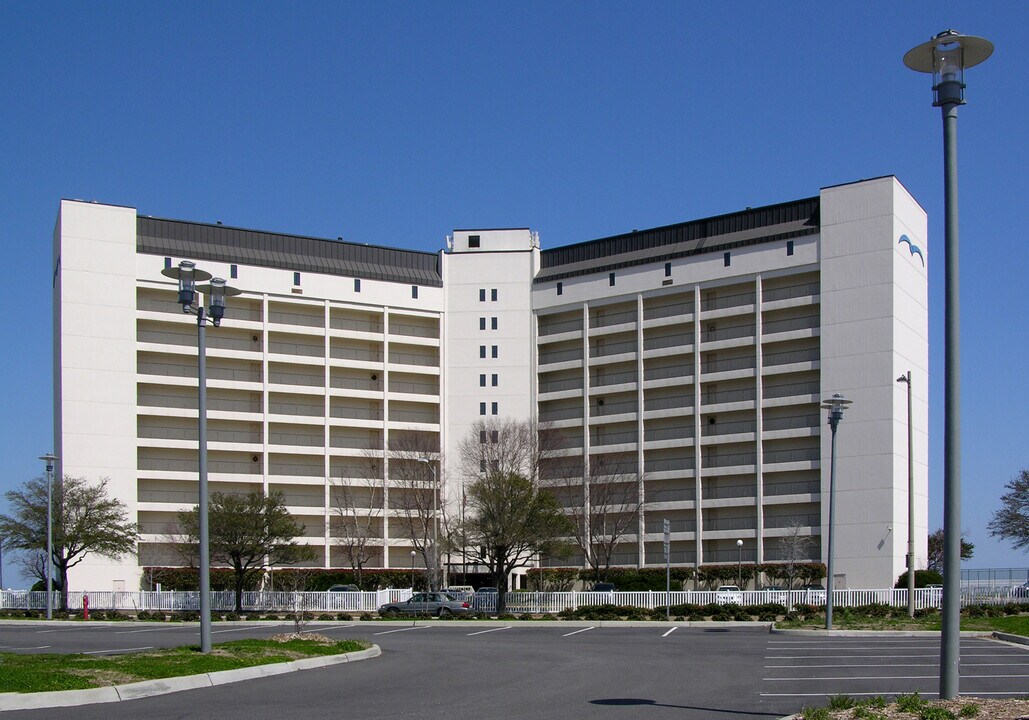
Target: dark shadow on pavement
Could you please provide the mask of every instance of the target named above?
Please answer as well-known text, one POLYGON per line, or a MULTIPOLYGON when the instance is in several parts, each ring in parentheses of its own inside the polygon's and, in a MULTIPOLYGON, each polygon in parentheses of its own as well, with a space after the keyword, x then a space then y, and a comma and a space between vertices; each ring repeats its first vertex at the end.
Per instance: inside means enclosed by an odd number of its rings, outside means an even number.
POLYGON ((733 715, 754 715, 780 718, 781 713, 764 713, 760 712, 691 706, 659 703, 651 699, 635 698, 605 698, 590 701, 590 704, 610 706, 651 706, 698 710, 733 715))

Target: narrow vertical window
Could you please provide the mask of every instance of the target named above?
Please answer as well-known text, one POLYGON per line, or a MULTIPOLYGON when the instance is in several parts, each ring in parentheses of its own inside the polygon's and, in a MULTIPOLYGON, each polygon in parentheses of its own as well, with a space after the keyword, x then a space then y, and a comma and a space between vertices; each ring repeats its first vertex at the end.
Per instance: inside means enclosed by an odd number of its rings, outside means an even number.
POLYGON ((491 405, 491 414, 494 415, 498 415, 498 403, 496 402, 492 402, 491 405))
POLYGON ((230 264, 230 278, 234 279, 238 278, 238 266, 235 264, 230 264))
POLYGON ((609 273, 609 285, 614 287, 615 283, 615 274, 616 273, 613 272, 609 273))
POLYGON ((479 327, 480 331, 482 331, 486 329, 486 318, 484 317, 480 317, 479 320, 479 327))
POLYGON ((498 443, 498 432, 497 430, 493 430, 490 434, 491 443, 496 444, 498 443))
POLYGON ((480 289, 479 292, 479 301, 481 302, 485 302, 486 300, 486 290, 484 289, 480 289))
POLYGON ((412 298, 417 300, 418 296, 418 287, 417 285, 413 285, 411 289, 412 293, 412 298))
POLYGON ((498 328, 498 318, 496 317, 492 317, 491 320, 491 329, 493 330, 497 330, 498 328))
POLYGON ((293 285, 296 286, 300 286, 301 282, 300 281, 300 276, 301 276, 300 272, 294 272, 293 275, 293 285))
POLYGON ((172 266, 172 258, 170 257, 165 257, 164 260, 164 267, 167 268, 171 268, 172 266))
POLYGON ((723 255, 723 265, 728 268, 731 264, 731 253, 726 251, 723 255))
POLYGON ((563 283, 561 282, 557 282, 556 287, 556 294, 558 295, 562 295, 563 293, 563 283))
POLYGON ((493 345, 492 347, 491 345, 491 357, 494 359, 498 358, 498 347, 497 345, 493 345))
POLYGON ((361 279, 359 278, 355 278, 354 281, 354 292, 358 292, 357 293, 361 292, 361 279))
POLYGON ((486 374, 480 374, 479 378, 480 386, 481 387, 485 387, 486 385, 486 374))
POLYGON ((495 289, 491 289, 491 300, 492 302, 496 302, 498 298, 498 293, 497 289, 493 288, 495 289))
POLYGON ((790 240, 786 244, 787 255, 791 257, 794 253, 794 241, 790 240))
POLYGON ((481 359, 485 359, 486 357, 486 346, 484 345, 480 345, 480 351, 479 349, 481 359))
POLYGON ((664 273, 665 277, 670 277, 672 273, 672 265, 670 262, 666 262, 664 268, 664 273))
POLYGON ((479 407, 479 409, 480 415, 485 416, 486 414, 486 403, 484 402, 480 402, 479 407))
POLYGON ((481 431, 480 432, 480 442, 481 444, 485 444, 487 440, 487 431, 483 430, 481 431))
POLYGON ((491 384, 494 388, 498 386, 498 374, 492 374, 491 377, 491 384))

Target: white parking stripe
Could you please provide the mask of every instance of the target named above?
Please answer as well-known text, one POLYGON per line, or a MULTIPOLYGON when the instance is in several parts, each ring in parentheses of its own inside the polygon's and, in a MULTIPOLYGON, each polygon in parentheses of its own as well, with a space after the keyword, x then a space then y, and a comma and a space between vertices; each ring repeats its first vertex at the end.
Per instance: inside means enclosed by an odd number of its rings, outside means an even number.
POLYGON ((662 635, 662 637, 666 637, 676 630, 678 628, 676 627, 672 627, 666 632, 662 635))
POLYGON ((164 631, 184 630, 189 630, 195 633, 199 631, 191 626, 171 626, 165 625, 165 626, 141 629, 124 631, 117 631, 113 634, 133 634, 164 631))
POLYGON ((47 645, 45 646, 27 647, 23 647, 3 646, 3 649, 16 650, 29 650, 44 649, 52 647, 52 646, 47 645))
MULTIPOLYGON (((235 628, 231 628, 219 630, 213 630, 212 634, 244 631, 269 626, 265 624, 260 625, 250 626, 235 628)), ((279 627, 288 623, 272 623, 270 627, 279 627)))
POLYGON ((594 629, 594 626, 590 626, 592 627, 583 628, 579 630, 568 633, 563 635, 563 637, 567 637, 584 632, 594 629))
MULTIPOLYGON (((973 691, 959 692, 959 695, 968 696, 1013 696, 1020 697, 1025 695, 1024 689, 1004 691, 973 691)), ((819 693, 761 693, 761 697, 826 697, 836 693, 830 692, 823 692, 819 693)), ((875 692, 847 692, 847 696, 894 696, 902 693, 895 690, 887 690, 875 692)), ((938 697, 938 692, 920 690, 919 694, 923 697, 938 697)))
POLYGON ((91 651, 87 651, 80 654, 96 654, 117 653, 153 649, 153 646, 146 646, 142 647, 124 648, 91 651))
POLYGON ((939 679, 939 674, 927 676, 853 676, 831 677, 801 677, 779 678, 761 678, 765 681, 773 681, 796 682, 811 681, 815 682, 834 681, 869 680, 894 680, 901 679, 905 680, 918 679, 939 679))
POLYGON ((412 630, 421 629, 425 629, 431 626, 423 625, 421 626, 412 626, 395 629, 382 632, 374 633, 374 635, 382 635, 412 630))
MULTIPOLYGON (((933 653, 909 654, 867 655, 850 655, 838 653, 827 655, 764 656, 764 659, 809 659, 824 658, 837 659, 848 658, 863 659, 886 658, 924 658, 939 657, 939 652, 933 653)), ((961 658, 972 657, 1014 657, 1015 653, 962 653, 961 658)))
POLYGON ((352 624, 341 625, 327 626, 308 628, 310 630, 326 631, 354 627, 357 623, 350 623, 352 624))
MULTIPOLYGON (((776 668, 801 669, 821 668, 864 667, 938 667, 940 663, 922 664, 909 663, 895 664, 871 663, 864 663, 862 664, 841 664, 789 665, 765 665, 765 669, 776 668)), ((962 663, 963 667, 968 665, 962 663)))
POLYGON ((512 626, 501 627, 489 629, 466 634, 468 636, 472 636, 477 635, 494 632, 496 631, 503 630, 511 629, 512 626))

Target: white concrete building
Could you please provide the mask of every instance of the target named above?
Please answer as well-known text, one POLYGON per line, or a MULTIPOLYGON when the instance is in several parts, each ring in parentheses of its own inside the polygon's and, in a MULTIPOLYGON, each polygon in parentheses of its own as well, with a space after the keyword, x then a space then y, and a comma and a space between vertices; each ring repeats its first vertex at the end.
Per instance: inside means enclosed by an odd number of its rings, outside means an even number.
MULTIPOLYGON (((461 439, 480 418, 538 418, 563 432, 565 449, 547 472, 575 486, 616 466, 639 471, 643 534, 628 536, 615 555, 617 565, 663 566, 661 523, 671 521, 673 564, 735 563, 740 539, 745 562, 775 562, 781 537, 797 525, 814 540, 811 558, 826 560, 830 444, 820 400, 838 391, 854 402, 842 420, 838 442, 836 586, 883 587, 903 571, 908 528, 906 388, 894 380, 909 369, 915 380, 916 563, 925 564, 927 510, 927 318, 925 213, 893 177, 822 189, 817 197, 547 250, 528 229, 455 230, 447 250, 434 254, 139 216, 133 208, 63 200, 54 235, 55 442, 59 473, 106 479, 141 527, 140 556, 117 563, 90 557, 71 574, 73 588, 136 589, 143 565, 176 564, 166 545, 178 512, 196 504, 196 322, 175 303, 175 287, 160 271, 187 259, 240 289, 220 328, 208 330, 208 441, 211 490, 280 490, 305 528, 303 540, 319 549, 319 567, 347 567, 331 530, 341 492, 375 531, 373 567, 410 567, 411 542, 397 527, 403 505, 396 449, 412 446, 454 458, 461 439)), ((451 497, 460 490, 459 478, 441 467, 451 497)))

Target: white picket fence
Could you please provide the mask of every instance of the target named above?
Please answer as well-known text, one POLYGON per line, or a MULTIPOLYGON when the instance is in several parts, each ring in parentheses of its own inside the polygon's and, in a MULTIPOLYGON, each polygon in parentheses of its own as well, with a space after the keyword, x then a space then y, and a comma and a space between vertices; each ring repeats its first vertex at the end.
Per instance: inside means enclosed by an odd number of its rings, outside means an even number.
MULTIPOLYGON (((724 603, 728 596, 712 591, 567 592, 531 592, 519 591, 506 594, 507 611, 513 613, 555 614, 565 609, 610 604, 651 610, 669 605, 724 603)), ((412 595, 411 589, 389 589, 369 592, 243 592, 243 612, 289 612, 301 607, 310 612, 343 613, 374 612, 383 604, 405 600, 412 595)), ((68 608, 72 611, 81 611, 85 597, 91 609, 132 612, 162 610, 167 612, 199 610, 199 593, 173 591, 129 592, 91 591, 69 593, 68 608)), ((746 607, 774 602, 787 608, 798 604, 825 605, 825 591, 799 591, 745 591, 736 595, 746 607)), ((835 590, 833 598, 835 608, 877 603, 898 607, 907 607, 907 589, 880 589, 876 590, 835 590)), ((961 605, 982 604, 1029 603, 1029 597, 1019 597, 1011 588, 964 588, 962 592, 961 605)), ((46 609, 46 592, 0 591, 0 609, 46 609)), ((939 608, 942 597, 941 589, 915 589, 915 608, 939 608)), ((487 612, 496 611, 496 596, 488 593, 462 596, 476 610, 487 612)), ((230 591, 211 592, 213 611, 227 612, 235 609, 235 594, 230 591)), ((55 607, 60 598, 55 592, 55 607)))

